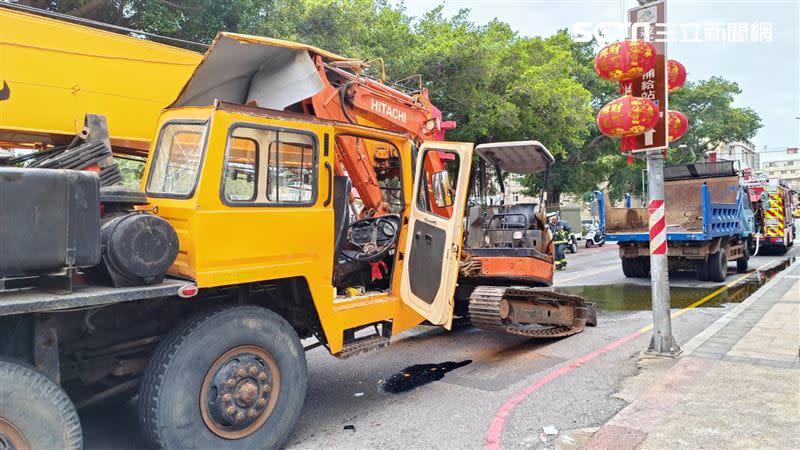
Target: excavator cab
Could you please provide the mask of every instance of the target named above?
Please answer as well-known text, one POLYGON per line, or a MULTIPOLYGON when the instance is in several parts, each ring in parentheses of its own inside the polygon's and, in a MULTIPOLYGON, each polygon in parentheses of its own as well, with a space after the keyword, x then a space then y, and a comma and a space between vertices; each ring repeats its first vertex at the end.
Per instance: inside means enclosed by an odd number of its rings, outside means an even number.
MULTIPOLYGON (((528 202, 487 208, 472 206, 466 216, 465 259, 469 270, 464 274, 473 281, 496 283, 505 282, 535 286, 548 286, 552 284, 553 257, 552 236, 547 226, 543 191, 537 202, 528 202)), ((484 164, 495 169, 500 187, 504 192, 503 173, 522 174, 542 174, 546 182, 554 158, 538 140, 477 145, 476 152, 484 164)))

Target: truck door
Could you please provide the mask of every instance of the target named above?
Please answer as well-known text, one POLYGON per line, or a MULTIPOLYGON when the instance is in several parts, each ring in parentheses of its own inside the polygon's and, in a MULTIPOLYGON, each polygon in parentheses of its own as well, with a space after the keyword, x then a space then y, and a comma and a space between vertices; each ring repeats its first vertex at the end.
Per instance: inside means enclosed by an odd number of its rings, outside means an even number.
POLYGON ((452 323, 453 302, 459 266, 459 257, 462 235, 462 218, 467 195, 473 145, 468 143, 435 142, 422 145, 417 155, 409 224, 409 234, 406 240, 405 261, 402 274, 400 295, 403 301, 433 324, 442 325, 449 329, 452 323), (442 163, 435 164, 437 157, 442 163))

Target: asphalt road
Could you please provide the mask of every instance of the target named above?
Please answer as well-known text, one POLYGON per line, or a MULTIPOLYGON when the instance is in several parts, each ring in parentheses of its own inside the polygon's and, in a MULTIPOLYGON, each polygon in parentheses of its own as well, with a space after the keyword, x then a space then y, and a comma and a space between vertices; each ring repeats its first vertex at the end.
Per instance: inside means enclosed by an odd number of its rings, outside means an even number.
MULTIPOLYGON (((309 386, 303 414, 286 447, 290 448, 482 448, 488 443, 501 443, 503 448, 553 448, 552 438, 542 434, 542 428, 551 425, 560 431, 599 426, 627 404, 615 395, 624 379, 636 373, 636 359, 649 342, 649 332, 636 333, 652 322, 649 307, 649 280, 627 280, 622 273, 614 242, 597 249, 580 248, 577 254, 568 254, 569 268, 556 274, 556 286, 580 293, 598 304, 598 326, 562 340, 536 340, 486 333, 468 326, 451 331, 423 325, 394 339, 389 348, 340 362, 321 348, 308 352, 309 386), (383 389, 392 376, 403 371, 416 376, 416 369, 404 370, 410 366, 433 364, 442 369, 458 365, 440 379, 396 395, 383 389)), ((731 303, 741 301, 768 277, 771 269, 799 253, 797 246, 785 255, 758 256, 751 259, 751 269, 762 268, 743 278, 731 263, 727 283, 738 279, 740 284, 723 292, 701 307, 693 308, 673 320, 673 333, 680 346, 732 308, 731 303)), ((142 448, 133 403, 120 410, 105 410, 83 416, 87 449, 142 448)), ((673 307, 685 307, 725 284, 698 282, 691 273, 671 276, 673 307)))

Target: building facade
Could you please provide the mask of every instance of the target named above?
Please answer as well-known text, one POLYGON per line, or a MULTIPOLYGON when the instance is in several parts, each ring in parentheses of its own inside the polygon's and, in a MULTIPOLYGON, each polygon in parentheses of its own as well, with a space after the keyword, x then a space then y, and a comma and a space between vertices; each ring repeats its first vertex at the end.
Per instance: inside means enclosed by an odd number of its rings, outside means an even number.
POLYGON ((800 155, 794 154, 785 159, 765 162, 763 163, 761 172, 770 176, 770 178, 777 178, 786 182, 794 190, 800 190, 800 155))
POLYGON ((706 152, 706 161, 712 162, 717 161, 735 161, 734 167, 739 170, 750 169, 756 172, 759 168, 759 155, 754 144, 750 141, 734 142, 721 144, 713 150, 706 152))

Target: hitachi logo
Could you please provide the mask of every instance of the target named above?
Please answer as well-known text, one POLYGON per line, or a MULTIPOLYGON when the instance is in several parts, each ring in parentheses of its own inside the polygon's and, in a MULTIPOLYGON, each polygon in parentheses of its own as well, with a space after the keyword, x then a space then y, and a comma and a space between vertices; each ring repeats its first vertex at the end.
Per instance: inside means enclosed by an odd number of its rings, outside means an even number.
POLYGON ((376 112, 399 121, 406 123, 407 119, 407 113, 398 109, 378 100, 372 99, 371 102, 371 109, 376 112))

